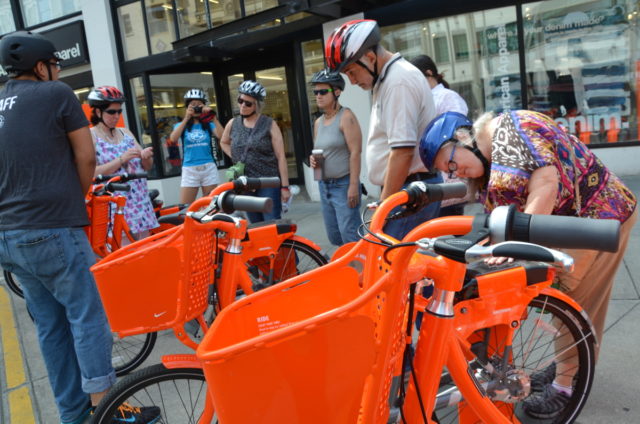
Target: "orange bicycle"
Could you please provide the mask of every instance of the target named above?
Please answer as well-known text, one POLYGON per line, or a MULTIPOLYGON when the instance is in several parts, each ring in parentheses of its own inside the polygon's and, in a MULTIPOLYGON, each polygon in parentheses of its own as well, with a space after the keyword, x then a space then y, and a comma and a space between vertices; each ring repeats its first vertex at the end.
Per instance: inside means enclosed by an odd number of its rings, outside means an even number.
POLYGON ((112 330, 125 339, 139 337, 171 327, 179 340, 188 347, 197 349, 196 334, 189 335, 183 325, 196 318, 203 333, 219 311, 234 301, 238 293, 248 294, 327 263, 327 259, 316 244, 295 234, 297 226, 285 219, 247 227, 246 221, 238 218, 230 218, 234 223, 215 230, 212 226, 194 226, 191 218, 182 225, 186 213, 195 216, 216 211, 261 210, 266 206, 264 200, 253 197, 240 196, 236 193, 280 184, 279 179, 249 179, 242 177, 237 180, 219 186, 211 196, 199 199, 185 211, 163 218, 168 222, 178 226, 125 247, 105 258, 92 268, 94 272, 112 330), (149 308, 139 305, 134 307, 118 294, 125 290, 131 295, 126 298, 132 300, 146 291, 154 291, 148 304, 149 308), (179 310, 175 306, 176 295, 184 294, 187 286, 192 305, 179 310), (199 270, 194 271, 186 265, 183 258, 195 256, 191 265, 199 270), (165 255, 158 259, 161 251, 165 255), (204 207, 204 213, 198 210, 204 207))
POLYGON ((616 249, 619 223, 552 216, 531 216, 503 208, 479 217, 449 217, 428 221, 407 235, 401 243, 381 233, 387 213, 402 203, 424 204, 428 199, 441 200, 436 187, 418 183, 384 201, 374 215, 370 234, 329 265, 291 279, 240 300, 222 310, 198 348, 197 355, 167 356, 163 363, 130 376, 118 383, 96 411, 96 423, 105 422, 125 400, 140 405, 162 405, 163 419, 204 423, 216 419, 225 424, 254 422, 271 423, 347 423, 426 422, 495 423, 518 422, 573 422, 586 401, 593 377, 595 337, 587 317, 577 303, 551 287, 555 269, 542 261, 570 268, 571 258, 560 252, 524 242, 505 242, 492 246, 481 246, 488 240, 528 239, 561 247, 616 249), (547 420, 531 419, 523 409, 523 403, 533 392, 533 377, 555 363, 556 376, 569 379, 573 392, 560 414, 547 420), (481 273, 466 264, 491 256, 508 256, 528 261, 481 273), (425 312, 413 357, 412 331, 417 308, 425 312), (416 285, 432 280, 435 293, 428 299, 420 298, 416 285), (405 375, 410 369, 411 379, 406 386, 405 375))

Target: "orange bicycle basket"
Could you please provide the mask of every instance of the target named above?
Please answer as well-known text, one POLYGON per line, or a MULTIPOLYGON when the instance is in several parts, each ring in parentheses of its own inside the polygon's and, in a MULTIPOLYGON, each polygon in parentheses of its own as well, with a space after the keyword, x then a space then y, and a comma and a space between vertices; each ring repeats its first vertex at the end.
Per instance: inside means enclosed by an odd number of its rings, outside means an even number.
POLYGON ((91 268, 97 284, 112 331, 116 332, 121 337, 179 327, 185 322, 202 315, 208 305, 207 300, 208 286, 213 282, 215 238, 215 223, 202 224, 187 218, 183 225, 141 240, 116 251, 103 259, 91 268))
MULTIPOLYGON (((390 358, 402 339, 400 330, 406 301, 406 288, 401 280, 389 278, 395 274, 381 271, 380 276, 372 285, 362 284, 358 272, 351 266, 358 248, 335 262, 255 293, 232 304, 219 314, 196 351, 201 361, 218 418, 222 423, 373 423, 379 421, 379 402, 387 403, 386 394, 381 398, 382 390, 391 378, 390 358), (251 407, 247 408, 247 399, 251 399, 251 407)), ((381 261, 380 269, 386 267, 381 261)))

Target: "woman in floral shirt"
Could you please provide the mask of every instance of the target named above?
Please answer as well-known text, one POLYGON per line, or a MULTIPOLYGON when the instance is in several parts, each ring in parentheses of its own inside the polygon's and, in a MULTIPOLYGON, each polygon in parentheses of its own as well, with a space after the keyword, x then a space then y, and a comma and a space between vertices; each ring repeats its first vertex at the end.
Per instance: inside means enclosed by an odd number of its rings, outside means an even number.
MULTIPOLYGON (((497 117, 490 113, 481 116, 473 126, 475 139, 472 134, 469 121, 454 112, 444 114, 435 119, 426 130, 421 142, 421 156, 427 167, 451 172, 461 178, 466 178, 477 188, 480 201, 488 212, 500 205, 516 205, 520 211, 533 214, 549 214, 602 219, 615 219, 621 221, 620 244, 616 253, 587 250, 573 250, 567 251, 576 260, 574 273, 559 275, 558 280, 561 288, 584 308, 593 322, 598 341, 602 340, 606 314, 616 271, 624 256, 630 232, 637 219, 636 198, 618 177, 611 173, 585 145, 545 115, 532 111, 520 110, 504 113, 497 117)), ((552 364, 540 374, 552 375, 543 391, 527 398, 524 404, 526 413, 538 418, 549 418, 560 412, 571 395, 571 372, 564 371, 567 362, 552 364)))

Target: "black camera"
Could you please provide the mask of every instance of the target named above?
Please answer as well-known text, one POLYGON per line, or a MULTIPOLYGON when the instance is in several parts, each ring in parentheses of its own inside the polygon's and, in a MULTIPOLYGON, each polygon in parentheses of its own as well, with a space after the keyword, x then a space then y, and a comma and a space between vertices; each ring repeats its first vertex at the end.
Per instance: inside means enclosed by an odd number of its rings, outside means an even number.
POLYGON ((203 109, 203 107, 201 106, 194 106, 193 109, 194 113, 201 113, 203 109))

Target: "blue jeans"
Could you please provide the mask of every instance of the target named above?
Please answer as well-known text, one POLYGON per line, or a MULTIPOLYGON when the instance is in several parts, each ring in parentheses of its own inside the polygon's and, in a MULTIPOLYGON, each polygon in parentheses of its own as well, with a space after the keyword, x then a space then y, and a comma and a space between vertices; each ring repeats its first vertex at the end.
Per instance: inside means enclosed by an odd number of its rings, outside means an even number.
POLYGON ((253 193, 251 195, 258 197, 270 197, 273 201, 273 209, 270 213, 266 213, 246 212, 250 222, 253 223, 273 220, 281 218, 282 205, 281 200, 281 192, 280 188, 264 188, 257 190, 253 193))
POLYGON ((82 228, 57 228, 50 229, 14 230, 0 231, 0 265, 17 277, 23 289, 28 308, 34 317, 38 338, 56 403, 62 422, 71 422, 78 418, 89 406, 89 393, 97 393, 107 390, 116 380, 111 361, 112 336, 93 277, 88 268, 95 262, 95 256, 82 228))
MULTIPOLYGON (((429 204, 415 214, 407 217, 388 221, 383 230, 386 234, 390 235, 399 240, 402 240, 412 229, 425 222, 434 218, 438 217, 440 209, 440 202, 435 202, 429 204)), ((428 184, 443 183, 443 178, 439 175, 438 176, 424 181, 428 184)), ((400 210, 400 207, 393 209, 390 215, 400 210)), ((402 188, 404 188, 409 184, 404 184, 402 188)))
MULTIPOLYGON (((360 240, 357 231, 362 222, 360 214, 360 202, 353 208, 349 207, 347 195, 351 176, 347 175, 340 178, 319 181, 319 188, 321 199, 321 208, 329 241, 334 245, 340 246, 346 243, 360 240)), ((359 184, 357 189, 360 191, 359 184)))

